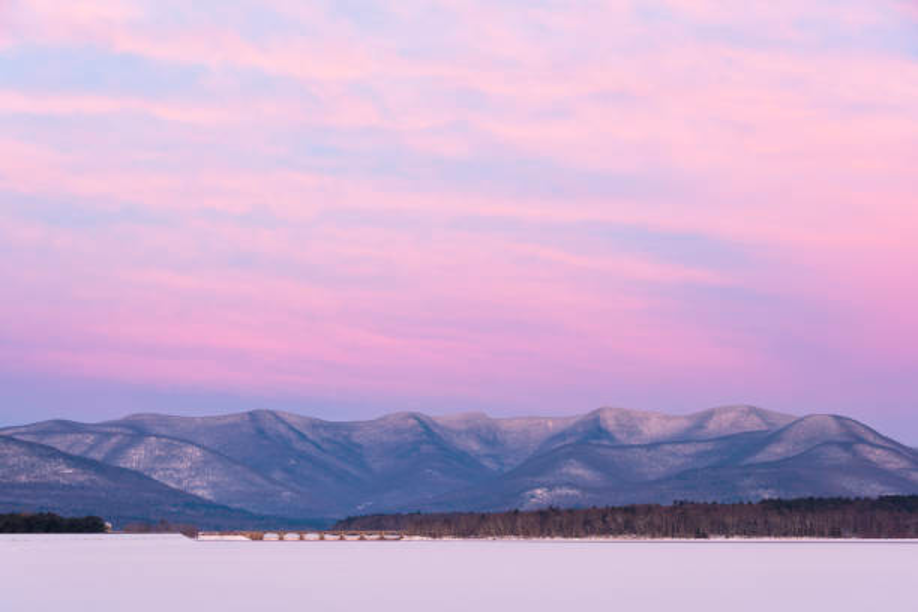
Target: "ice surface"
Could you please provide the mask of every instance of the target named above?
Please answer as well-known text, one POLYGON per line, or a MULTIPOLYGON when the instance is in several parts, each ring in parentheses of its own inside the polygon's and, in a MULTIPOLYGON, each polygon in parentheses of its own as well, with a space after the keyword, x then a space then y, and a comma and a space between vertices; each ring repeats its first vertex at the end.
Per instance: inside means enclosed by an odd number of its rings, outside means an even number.
POLYGON ((415 541, 407 542, 197 542, 178 536, 96 536, 0 536, 0 609, 35 612, 74 610, 151 612, 285 610, 465 611, 470 610, 537 611, 618 609, 630 612, 665 610, 733 611, 818 610, 912 609, 918 569, 918 542, 752 542, 730 541, 682 542, 415 541))

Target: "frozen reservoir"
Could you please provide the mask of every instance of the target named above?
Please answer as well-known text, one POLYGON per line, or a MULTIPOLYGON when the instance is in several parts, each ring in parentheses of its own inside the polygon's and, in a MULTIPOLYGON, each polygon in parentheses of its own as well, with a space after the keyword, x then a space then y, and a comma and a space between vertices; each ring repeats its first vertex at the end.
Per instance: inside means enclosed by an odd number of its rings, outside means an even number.
POLYGON ((471 610, 539 611, 616 609, 628 612, 658 610, 732 611, 913 609, 918 578, 918 543, 877 541, 800 542, 699 541, 639 541, 570 542, 548 541, 256 542, 219 541, 198 542, 179 536, 32 536, 0 535, 0 609, 36 612, 74 610, 153 612, 284 610, 466 611, 471 610))

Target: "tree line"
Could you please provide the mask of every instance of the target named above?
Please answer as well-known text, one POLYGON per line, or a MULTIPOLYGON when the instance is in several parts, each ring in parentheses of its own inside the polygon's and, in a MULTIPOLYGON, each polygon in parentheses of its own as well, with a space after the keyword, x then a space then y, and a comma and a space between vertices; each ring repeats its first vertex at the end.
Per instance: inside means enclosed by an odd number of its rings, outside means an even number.
POLYGON ((96 516, 76 517, 63 517, 53 513, 46 512, 42 513, 26 513, 0 514, 0 533, 104 533, 107 529, 105 521, 101 518, 96 516))
POLYGON ((752 503, 710 503, 678 501, 668 506, 654 504, 566 509, 552 507, 530 511, 517 510, 487 513, 463 512, 440 513, 384 514, 350 517, 338 522, 333 528, 340 530, 387 530, 428 537, 518 537, 533 538, 556 537, 574 538, 599 537, 692 538, 725 537, 889 538, 918 538, 918 495, 871 498, 830 498, 770 499, 752 503))

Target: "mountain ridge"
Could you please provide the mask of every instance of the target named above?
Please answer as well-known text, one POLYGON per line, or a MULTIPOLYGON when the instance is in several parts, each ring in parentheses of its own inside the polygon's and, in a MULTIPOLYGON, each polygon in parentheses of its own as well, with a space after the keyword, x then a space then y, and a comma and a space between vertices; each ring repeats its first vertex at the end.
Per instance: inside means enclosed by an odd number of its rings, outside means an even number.
POLYGON ((805 495, 858 495, 918 492, 918 452, 852 419, 838 415, 792 415, 747 405, 732 405, 680 415, 606 407, 575 416, 492 417, 479 411, 435 416, 406 411, 358 421, 331 421, 289 412, 259 410, 203 417, 140 413, 93 424, 59 419, 0 429, 0 434, 138 473, 209 503, 260 515, 307 517, 343 516, 358 513, 427 510, 493 510, 563 505, 574 506, 648 502, 670 503, 676 499, 730 501, 805 495))

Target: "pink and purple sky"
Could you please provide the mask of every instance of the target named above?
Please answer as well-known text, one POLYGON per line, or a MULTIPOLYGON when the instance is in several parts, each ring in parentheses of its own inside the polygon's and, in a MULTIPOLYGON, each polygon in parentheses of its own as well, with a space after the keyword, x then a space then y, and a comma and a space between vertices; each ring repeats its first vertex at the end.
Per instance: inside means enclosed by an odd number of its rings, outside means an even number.
POLYGON ((855 416, 906 442, 918 443, 918 3, 904 0, 724 1, 382 0, 0 0, 0 425, 56 417, 96 420, 142 411, 206 414, 257 408, 280 408, 332 419, 365 418, 400 409, 440 413, 481 409, 493 415, 581 413, 605 404, 678 413, 731 403, 750 403, 793 413, 834 412, 855 416))

